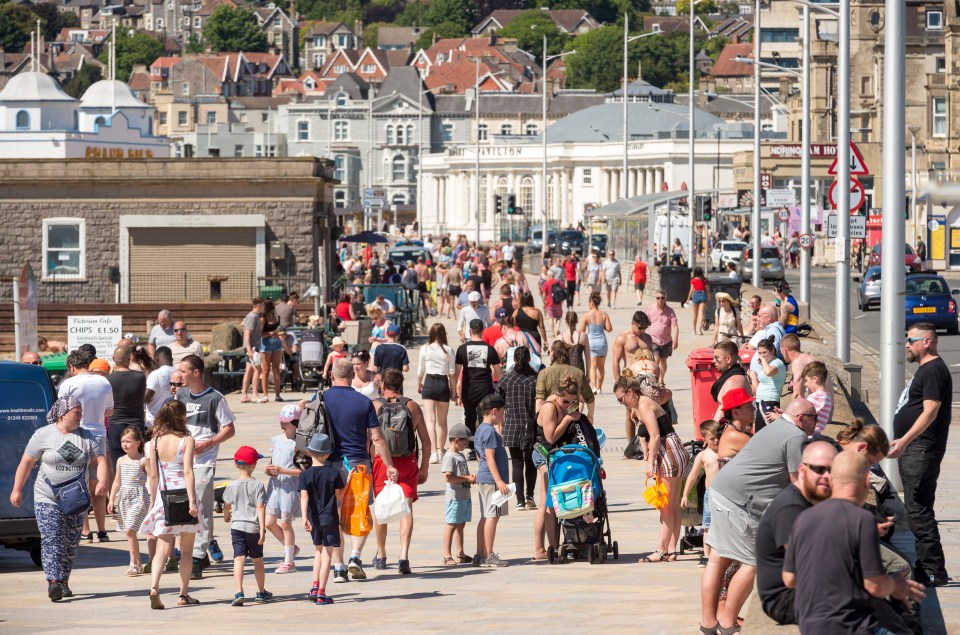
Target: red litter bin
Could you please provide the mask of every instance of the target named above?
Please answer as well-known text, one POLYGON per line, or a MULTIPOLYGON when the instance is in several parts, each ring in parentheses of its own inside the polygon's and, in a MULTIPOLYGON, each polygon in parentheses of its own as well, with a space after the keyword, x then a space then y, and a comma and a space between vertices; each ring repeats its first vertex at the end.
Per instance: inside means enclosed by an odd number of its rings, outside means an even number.
MULTIPOLYGON (((714 348, 706 347, 693 350, 689 355, 686 362, 691 374, 691 381, 694 433, 697 441, 703 440, 698 427, 705 420, 713 419, 719 405, 713 398, 711 394, 711 388, 720 375, 714 364, 714 348)), ((750 363, 755 353, 752 349, 741 348, 739 352, 740 362, 745 368, 749 368, 750 363)))

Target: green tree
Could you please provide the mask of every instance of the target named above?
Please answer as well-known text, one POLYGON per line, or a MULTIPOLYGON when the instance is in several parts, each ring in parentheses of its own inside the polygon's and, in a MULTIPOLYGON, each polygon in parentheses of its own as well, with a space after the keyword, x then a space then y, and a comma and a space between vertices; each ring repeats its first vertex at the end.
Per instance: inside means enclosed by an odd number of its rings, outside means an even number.
POLYGON ((497 35, 517 40, 519 48, 535 55, 538 61, 542 64, 542 35, 547 34, 547 49, 548 55, 553 55, 562 51, 569 41, 568 36, 559 29, 550 17, 540 10, 531 10, 520 15, 499 31, 497 35))
POLYGON ((604 92, 616 89, 622 76, 622 55, 623 27, 604 26, 589 32, 579 35, 573 41, 570 48, 575 49, 577 54, 566 57, 567 81, 570 88, 591 88, 604 92))
POLYGON ((102 73, 100 67, 90 64, 84 64, 73 76, 70 80, 64 87, 65 92, 76 99, 80 99, 89 87, 102 79, 102 73))
POLYGON ((191 54, 199 54, 204 52, 205 48, 205 44, 201 36, 195 33, 191 33, 185 45, 185 52, 191 54))
MULTIPOLYGON (((719 12, 715 0, 700 0, 695 6, 695 12, 699 15, 708 15, 719 12)), ((690 0, 676 0, 676 10, 678 15, 688 15, 690 0)))
MULTIPOLYGON (((134 32, 130 34, 125 30, 116 31, 117 79, 125 82, 129 79, 133 66, 137 64, 149 65, 163 54, 163 44, 152 36, 142 32, 134 32)), ((109 59, 108 51, 104 51, 98 59, 108 65, 109 59)))
POLYGON ((0 5, 0 47, 9 52, 21 52, 29 40, 37 18, 29 9, 23 6, 8 3, 0 5))
POLYGON ((52 2, 41 2, 30 7, 30 10, 40 19, 44 38, 48 41, 53 41, 58 38, 61 30, 66 27, 72 27, 79 26, 79 16, 71 11, 67 11, 61 12, 56 4, 52 2))
POLYGON ((444 23, 452 23, 458 26, 463 33, 467 34, 476 23, 478 19, 475 6, 472 0, 431 0, 423 16, 423 26, 436 27, 444 23))
POLYGON ((253 12, 241 7, 232 7, 228 5, 221 5, 213 13, 204 25, 203 32, 204 41, 215 51, 244 52, 265 52, 268 48, 268 43, 253 12))
POLYGON ((461 29, 460 25, 450 22, 445 22, 439 24, 432 28, 425 29, 415 45, 415 49, 429 49, 433 42, 435 34, 439 39, 448 38, 464 37, 467 34, 461 29))

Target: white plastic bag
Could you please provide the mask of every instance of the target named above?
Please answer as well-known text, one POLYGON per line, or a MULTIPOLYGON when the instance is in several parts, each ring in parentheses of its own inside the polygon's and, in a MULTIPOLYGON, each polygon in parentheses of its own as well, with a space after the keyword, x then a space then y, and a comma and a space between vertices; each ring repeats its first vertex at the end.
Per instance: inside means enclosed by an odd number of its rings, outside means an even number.
POLYGON ((508 494, 503 494, 498 490, 491 496, 490 503, 492 506, 499 507, 513 498, 516 493, 516 484, 511 482, 508 486, 508 494))
POLYGON ((374 510, 377 524, 386 525, 403 518, 412 513, 401 486, 394 482, 387 479, 384 487, 375 499, 374 510))

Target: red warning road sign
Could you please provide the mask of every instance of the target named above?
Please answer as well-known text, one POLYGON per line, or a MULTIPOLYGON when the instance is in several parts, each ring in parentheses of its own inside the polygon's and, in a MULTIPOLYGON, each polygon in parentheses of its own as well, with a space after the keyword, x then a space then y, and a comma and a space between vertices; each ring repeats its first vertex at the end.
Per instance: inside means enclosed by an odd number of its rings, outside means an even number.
MULTIPOLYGON (((850 143, 850 176, 861 175, 868 175, 869 171, 860 152, 852 140, 850 143)), ((833 162, 828 171, 829 175, 838 175, 837 166, 839 155, 833 162)))

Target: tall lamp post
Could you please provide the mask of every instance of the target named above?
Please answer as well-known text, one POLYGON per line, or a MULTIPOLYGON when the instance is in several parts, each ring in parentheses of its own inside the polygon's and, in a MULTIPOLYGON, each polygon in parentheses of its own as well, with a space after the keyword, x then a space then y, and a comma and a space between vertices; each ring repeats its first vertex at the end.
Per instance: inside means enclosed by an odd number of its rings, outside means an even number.
POLYGON ((916 194, 918 187, 918 183, 916 163, 916 136, 920 129, 919 126, 913 125, 908 128, 911 135, 911 209, 910 213, 911 217, 911 234, 908 238, 912 240, 919 235, 920 228, 916 204, 916 194))
MULTIPOLYGON (((753 256, 752 283, 754 287, 761 288, 762 284, 760 271, 761 263, 761 248, 760 231, 761 209, 760 199, 761 195, 761 179, 760 168, 761 164, 760 121, 761 108, 760 99, 760 91, 761 71, 759 63, 754 65, 754 122, 755 126, 754 133, 753 166, 754 176, 752 226, 752 248, 753 256)), ((755 6, 753 36, 754 42, 754 61, 760 62, 761 44, 761 0, 756 0, 755 6)))
POLYGON ((694 248, 695 234, 695 160, 695 90, 694 86, 695 78, 695 5, 703 0, 690 0, 689 31, 689 105, 688 148, 688 210, 690 222, 688 244, 688 252, 692 268, 696 263, 696 252, 694 248))
POLYGON ((575 49, 547 57, 547 37, 544 32, 542 47, 542 101, 541 144, 542 149, 541 200, 542 237, 541 246, 541 262, 545 257, 548 233, 547 200, 547 158, 547 114, 548 100, 546 72, 548 61, 576 53, 575 49))

